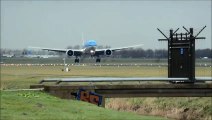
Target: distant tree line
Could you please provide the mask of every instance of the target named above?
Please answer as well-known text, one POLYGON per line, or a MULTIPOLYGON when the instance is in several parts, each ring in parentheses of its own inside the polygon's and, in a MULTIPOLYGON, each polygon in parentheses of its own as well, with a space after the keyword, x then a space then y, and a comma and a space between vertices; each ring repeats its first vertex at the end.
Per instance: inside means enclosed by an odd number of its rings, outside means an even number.
POLYGON ((212 58, 212 49, 199 49, 195 51, 196 57, 197 58, 201 58, 205 57, 212 58))
MULTIPOLYGON (((116 58, 117 57, 126 58, 167 58, 168 56, 168 50, 164 49, 158 49, 154 50, 150 49, 145 50, 143 49, 130 49, 128 50, 120 51, 115 53, 116 58)), ((212 49, 197 49, 195 52, 196 58, 203 58, 207 57, 208 58, 212 58, 212 49)))
MULTIPOLYGON (((115 51, 112 57, 119 58, 158 58, 156 59, 163 58, 167 58, 168 56, 168 51, 165 49, 158 49, 154 50, 150 49, 145 50, 141 48, 137 48, 139 49, 128 49, 120 51, 115 51)), ((61 53, 53 52, 43 51, 41 50, 37 51, 24 49, 22 50, 2 49, 0 49, 0 53, 2 57, 3 54, 11 54, 15 56, 19 56, 28 54, 37 55, 62 55, 61 53)), ((207 57, 208 58, 212 58, 212 49, 197 49, 196 52, 196 58, 203 58, 207 57)), ((80 48, 80 46, 76 46, 72 47, 70 46, 66 48, 72 49, 76 49, 80 48)), ((101 49, 106 48, 110 48, 110 46, 101 46, 97 48, 101 49)))
POLYGON ((114 53, 114 57, 127 58, 167 58, 168 55, 167 52, 168 54, 167 50, 163 49, 154 50, 150 49, 145 50, 140 48, 141 49, 131 49, 120 51, 118 51, 114 53))

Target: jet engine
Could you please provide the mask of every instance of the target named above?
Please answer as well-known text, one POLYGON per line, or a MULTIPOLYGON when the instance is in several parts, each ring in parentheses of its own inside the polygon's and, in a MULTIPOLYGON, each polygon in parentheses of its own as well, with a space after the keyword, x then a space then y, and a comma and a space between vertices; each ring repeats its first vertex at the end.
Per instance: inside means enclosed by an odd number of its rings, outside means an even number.
POLYGON ((74 55, 74 51, 70 50, 67 50, 66 52, 67 56, 73 56, 74 55))
POLYGON ((108 48, 105 52, 105 54, 109 56, 112 55, 112 51, 109 49, 108 48))

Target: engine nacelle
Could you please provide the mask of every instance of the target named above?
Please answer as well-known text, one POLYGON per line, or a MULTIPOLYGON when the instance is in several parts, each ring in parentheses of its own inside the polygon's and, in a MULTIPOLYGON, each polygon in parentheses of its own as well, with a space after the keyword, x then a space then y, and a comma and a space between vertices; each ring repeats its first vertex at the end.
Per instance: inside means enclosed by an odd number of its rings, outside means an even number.
POLYGON ((112 50, 108 49, 106 51, 105 49, 105 54, 109 56, 112 55, 112 50))
POLYGON ((74 55, 74 51, 72 50, 67 50, 66 53, 67 56, 73 56, 74 55))

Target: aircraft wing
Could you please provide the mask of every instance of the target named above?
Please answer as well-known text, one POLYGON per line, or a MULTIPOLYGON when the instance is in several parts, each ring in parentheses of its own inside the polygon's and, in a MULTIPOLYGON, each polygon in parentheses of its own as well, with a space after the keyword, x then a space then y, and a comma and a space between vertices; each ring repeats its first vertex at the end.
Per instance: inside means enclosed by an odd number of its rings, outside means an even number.
POLYGON ((43 50, 45 50, 57 52, 65 52, 69 49, 58 49, 52 48, 48 48, 34 47, 27 47, 29 48, 43 50))
POLYGON ((73 50, 71 51, 81 52, 83 50, 79 49, 61 49, 53 48, 49 48, 35 47, 29 47, 27 48, 37 49, 50 51, 59 52, 67 52, 67 50, 73 50))
POLYGON ((81 56, 83 52, 81 49, 60 49, 52 48, 48 48, 34 47, 27 47, 30 48, 37 49, 44 50, 57 52, 66 53, 68 51, 72 51, 74 56, 81 56))
POLYGON ((115 51, 126 49, 135 48, 143 45, 144 44, 140 44, 138 45, 130 46, 117 48, 110 48, 110 50, 115 51))
POLYGON ((106 52, 106 55, 111 55, 112 52, 126 49, 135 48, 143 45, 144 44, 141 44, 132 46, 123 47, 115 48, 101 49, 96 49, 95 54, 96 56, 100 55, 104 55, 106 52))

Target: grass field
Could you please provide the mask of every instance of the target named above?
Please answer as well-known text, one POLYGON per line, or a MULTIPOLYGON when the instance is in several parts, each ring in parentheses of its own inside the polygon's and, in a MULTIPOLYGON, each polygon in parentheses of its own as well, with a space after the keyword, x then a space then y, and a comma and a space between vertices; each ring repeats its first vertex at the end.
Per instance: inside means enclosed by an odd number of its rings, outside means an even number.
MULTIPOLYGON (((18 66, 14 65, 12 66, 1 66, 1 89, 7 89, 28 88, 32 84, 37 84, 41 79, 49 77, 79 77, 83 76, 92 77, 102 77, 100 76, 107 77, 107 76, 114 77, 162 77, 166 77, 167 75, 167 67, 158 67, 138 66, 140 67, 134 66, 122 66, 118 67, 108 66, 101 66, 103 67, 97 66, 70 66, 71 71, 69 72, 62 72, 63 66, 18 66)), ((196 70, 196 76, 211 76, 211 68, 207 67, 197 67, 196 70)))
MULTIPOLYGON (((131 113, 122 112, 118 112, 110 109, 116 109, 114 110, 133 112, 138 114, 149 115, 158 115, 176 119, 211 119, 212 107, 211 98, 200 97, 190 98, 129 98, 119 99, 119 98, 106 100, 106 109, 101 108, 87 103, 71 100, 63 100, 49 95, 41 92, 36 92, 22 91, 14 92, 4 91, 2 90, 15 89, 19 89, 28 88, 32 84, 37 84, 41 79, 49 77, 79 77, 83 76, 90 77, 100 76, 121 77, 167 77, 167 67, 165 66, 104 66, 69 66, 72 70, 69 72, 62 72, 63 66, 35 66, 1 65, 1 119, 11 120, 12 119, 71 119, 139 119, 166 119, 157 117, 136 115, 131 113)), ((211 67, 196 67, 196 76, 212 76, 211 67)))
POLYGON ((100 107, 95 106, 95 105, 84 102, 82 102, 74 100, 67 100, 61 99, 54 97, 42 92, 24 91, 15 92, 1 91, 1 115, 0 119, 3 120, 114 120, 112 119, 119 120, 165 120, 165 118, 158 117, 146 116, 137 115, 134 113, 124 112, 120 112, 113 110, 107 109, 100 107))
POLYGON ((142 76, 146 77, 155 76, 166 76, 167 71, 165 67, 153 67, 155 68, 147 67, 116 67, 106 66, 102 67, 96 66, 72 66, 70 67, 71 71, 69 72, 62 72, 63 66, 2 66, 1 69, 2 69, 1 74, 2 82, 1 89, 23 88, 29 88, 29 85, 38 83, 41 79, 48 77, 54 77, 52 78, 59 77, 79 77, 83 76, 88 77, 104 76, 121 77, 119 76, 126 77, 137 77, 142 76), (151 71, 154 70, 153 72, 151 71))

